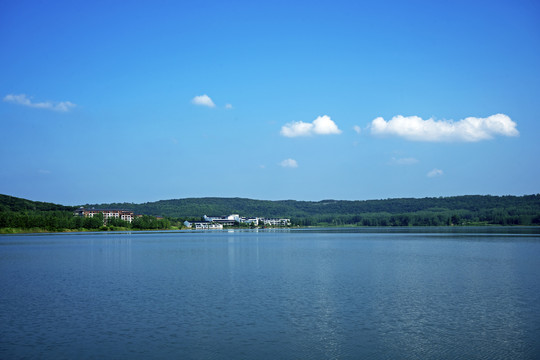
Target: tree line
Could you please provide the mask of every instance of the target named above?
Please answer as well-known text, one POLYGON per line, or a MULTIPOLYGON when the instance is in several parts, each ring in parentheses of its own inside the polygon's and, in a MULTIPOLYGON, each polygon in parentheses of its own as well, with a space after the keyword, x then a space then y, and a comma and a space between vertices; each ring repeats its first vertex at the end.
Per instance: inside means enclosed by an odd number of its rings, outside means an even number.
POLYGON ((294 226, 450 226, 477 225, 540 225, 540 194, 521 196, 464 196, 440 198, 400 199, 357 201, 326 200, 315 202, 287 200, 283 201, 272 201, 235 198, 210 198, 165 200, 151 203, 137 204, 124 203, 118 204, 97 204, 84 206, 99 208, 119 208, 133 211, 144 216, 136 217, 131 223, 118 219, 109 219, 105 224, 101 215, 92 218, 75 216, 72 211, 77 208, 50 203, 36 202, 0 194, 0 229, 27 229, 51 231, 74 230, 168 229, 181 228, 184 220, 200 220, 203 215, 226 215, 234 213, 247 216, 290 218, 294 226), (152 214, 163 216, 166 218, 158 218, 152 214))
POLYGON ((103 214, 97 214, 92 217, 76 216, 70 211, 35 211, 0 211, 0 227, 5 233, 14 232, 18 230, 47 231, 55 232, 60 231, 80 231, 89 230, 93 231, 104 230, 157 230, 170 229, 174 224, 167 218, 162 219, 147 215, 134 218, 131 223, 118 218, 110 218, 104 221, 103 214))
POLYGON ((492 209, 494 210, 470 211, 466 210, 456 211, 424 211, 409 213, 400 213, 396 214, 386 213, 368 213, 353 215, 341 215, 337 214, 331 215, 306 216, 292 219, 292 223, 301 226, 341 226, 345 225, 366 226, 454 226, 481 225, 509 225, 536 226, 540 225, 540 214, 520 213, 516 213, 503 209, 492 209))
POLYGON ((121 203, 84 205, 85 207, 106 208, 119 208, 133 211, 139 214, 158 214, 162 216, 174 218, 199 218, 205 214, 210 216, 236 214, 241 216, 280 217, 315 220, 322 216, 345 217, 356 216, 363 214, 384 214, 399 215, 426 212, 437 214, 444 212, 457 214, 461 212, 466 216, 482 218, 488 216, 497 217, 499 212, 503 216, 512 216, 517 215, 526 221, 525 217, 533 217, 540 214, 540 194, 534 195, 514 196, 467 195, 467 196, 420 198, 406 198, 356 201, 338 200, 306 201, 285 200, 279 201, 258 200, 239 198, 193 198, 165 200, 140 204, 128 203, 121 203))

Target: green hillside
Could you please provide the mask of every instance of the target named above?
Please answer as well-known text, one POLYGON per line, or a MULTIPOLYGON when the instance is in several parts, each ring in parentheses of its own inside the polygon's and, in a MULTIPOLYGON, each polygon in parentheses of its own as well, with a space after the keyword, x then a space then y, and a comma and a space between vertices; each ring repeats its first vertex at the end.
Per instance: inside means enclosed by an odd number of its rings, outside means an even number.
POLYGON ((21 212, 26 211, 72 211, 77 207, 69 206, 65 206, 52 203, 45 202, 33 201, 11 196, 5 195, 0 194, 0 212, 5 211, 21 212))
POLYGON ((415 199, 411 198, 357 201, 333 200, 324 200, 316 202, 288 200, 277 201, 259 200, 240 198, 192 198, 156 201, 141 204, 125 203, 95 204, 86 204, 84 207, 129 209, 142 214, 176 217, 199 217, 203 215, 222 215, 237 213, 243 216, 281 217, 299 217, 334 214, 341 215, 367 213, 380 213, 384 212, 392 214, 426 211, 438 212, 448 210, 458 210, 477 211, 491 209, 511 209, 515 211, 540 212, 540 195, 514 196, 491 196, 465 196, 415 199))
POLYGON ((130 230, 134 229, 143 230, 166 229, 172 229, 173 224, 167 219, 159 219, 149 216, 136 217, 131 223, 118 219, 109 219, 104 224, 104 218, 102 214, 91 217, 74 216, 73 211, 78 207, 70 206, 66 206, 50 203, 33 201, 6 195, 0 195, 0 233, 38 232, 79 231, 116 230, 130 230))
MULTIPOLYGON (((290 218, 295 226, 340 226, 344 225, 367 226, 436 226, 461 225, 540 225, 540 194, 521 196, 481 196, 477 195, 418 199, 410 198, 358 201, 326 200, 313 202, 289 200, 278 201, 258 200, 239 198, 194 198, 167 200, 138 204, 130 203, 87 204, 83 207, 101 209, 109 208, 131 210, 137 214, 166 217, 178 226, 184 219, 199 219, 204 215, 210 216, 236 214, 247 217, 252 216, 272 218, 290 218)), ((72 211, 77 208, 49 203, 32 201, 0 194, 0 227, 26 228, 33 227, 53 229, 84 227, 79 219, 73 219, 72 211)))
POLYGON ((481 222, 506 225, 515 224, 527 225, 540 223, 540 194, 523 196, 464 196, 414 199, 410 198, 358 201, 326 200, 316 202, 287 200, 279 201, 256 200, 240 198, 193 198, 157 201, 140 204, 122 203, 84 205, 85 207, 108 208, 106 207, 128 209, 140 214, 157 215, 176 218, 199 218, 204 215, 226 215, 235 213, 242 216, 281 217, 292 218, 295 223, 302 225, 313 225, 322 223, 339 225, 350 224, 370 226, 371 225, 443 225, 481 222))

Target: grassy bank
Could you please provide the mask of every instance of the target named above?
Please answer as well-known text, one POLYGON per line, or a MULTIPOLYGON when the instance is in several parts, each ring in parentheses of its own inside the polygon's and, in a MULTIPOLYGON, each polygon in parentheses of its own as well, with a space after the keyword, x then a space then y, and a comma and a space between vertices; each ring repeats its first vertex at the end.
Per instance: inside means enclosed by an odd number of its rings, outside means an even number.
POLYGON ((0 234, 20 234, 43 233, 57 233, 80 232, 96 232, 119 231, 148 231, 171 230, 180 230, 183 229, 175 226, 165 229, 146 229, 125 227, 117 226, 102 226, 101 228, 95 229, 80 228, 76 229, 57 229, 51 230, 43 228, 0 228, 0 234))

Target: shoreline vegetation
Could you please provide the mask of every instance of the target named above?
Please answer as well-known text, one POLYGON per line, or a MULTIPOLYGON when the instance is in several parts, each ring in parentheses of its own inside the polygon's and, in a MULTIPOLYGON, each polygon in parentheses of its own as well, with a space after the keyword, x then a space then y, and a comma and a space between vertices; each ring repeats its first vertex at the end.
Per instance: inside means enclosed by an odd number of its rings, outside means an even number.
MULTIPOLYGON (((74 216, 73 212, 77 207, 28 200, 0 194, 0 234, 101 231, 179 230, 187 229, 183 224, 184 220, 197 221, 204 215, 217 215, 231 213, 238 213, 246 216, 285 217, 291 219, 291 228, 326 227, 409 227, 444 226, 540 226, 540 194, 520 196, 504 196, 476 195, 449 197, 414 199, 395 199, 358 201, 328 200, 313 202, 288 200, 284 201, 271 201, 234 198, 198 198, 167 200, 141 204, 124 203, 84 205, 85 208, 109 208, 130 210, 140 215, 130 223, 116 218, 108 219, 105 225, 102 216, 86 217, 74 216)), ((248 229, 257 227, 241 224, 224 228, 248 229)))

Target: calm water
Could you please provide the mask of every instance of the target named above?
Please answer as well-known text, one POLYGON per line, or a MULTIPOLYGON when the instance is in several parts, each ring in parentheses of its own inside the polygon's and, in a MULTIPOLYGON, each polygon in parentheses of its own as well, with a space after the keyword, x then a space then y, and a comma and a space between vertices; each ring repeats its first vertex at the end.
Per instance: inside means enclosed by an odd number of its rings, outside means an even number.
POLYGON ((527 359, 540 358, 540 229, 491 229, 462 229, 457 234, 447 228, 433 234, 424 229, 343 230, 125 233, 97 233, 0 236, 0 358, 96 358, 261 359, 527 359))

